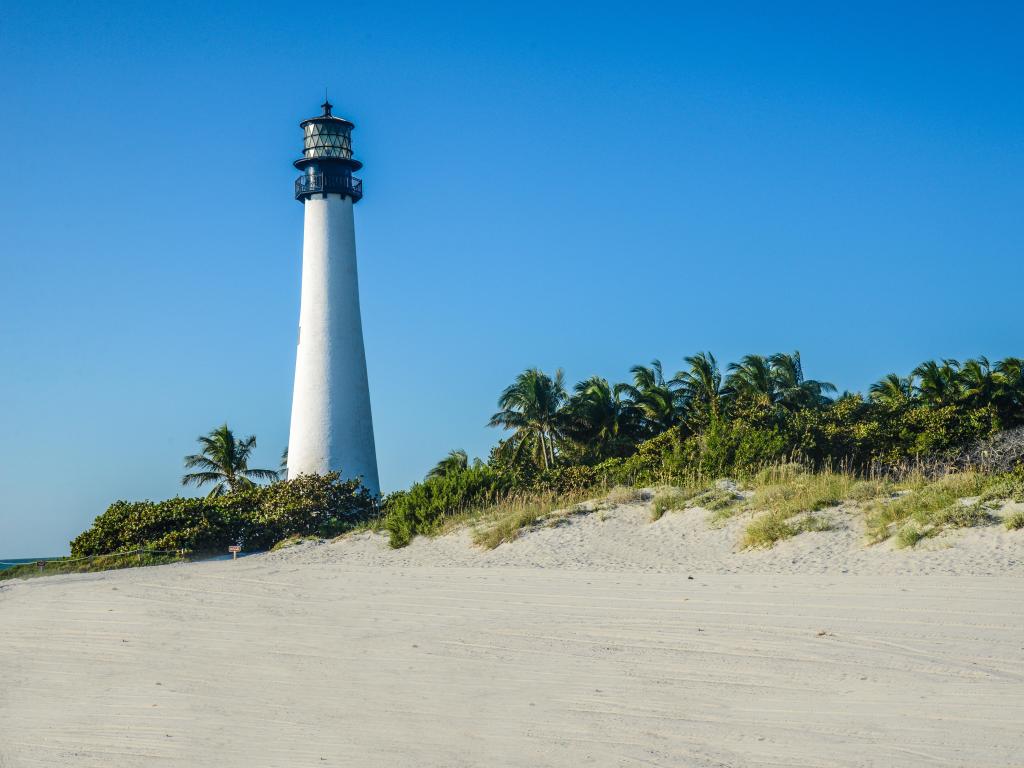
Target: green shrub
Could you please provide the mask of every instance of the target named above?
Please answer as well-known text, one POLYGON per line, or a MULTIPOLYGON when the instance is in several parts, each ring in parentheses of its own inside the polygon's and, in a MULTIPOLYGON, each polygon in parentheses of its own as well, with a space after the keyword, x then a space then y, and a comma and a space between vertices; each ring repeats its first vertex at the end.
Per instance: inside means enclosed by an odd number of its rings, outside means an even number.
POLYGON ((405 546, 418 534, 435 535, 448 518, 481 506, 494 503, 508 496, 513 487, 513 480, 495 471, 486 465, 470 466, 461 472, 452 472, 440 477, 432 477, 413 485, 409 490, 392 493, 385 501, 384 527, 388 532, 391 546, 396 548, 405 546))
POLYGON ((358 480, 341 480, 337 472, 326 475, 301 475, 293 480, 277 482, 266 486, 255 486, 224 498, 226 506, 234 506, 243 522, 242 541, 248 549, 260 550, 269 548, 279 541, 294 535, 309 537, 332 538, 371 518, 377 512, 373 498, 358 480))
POLYGON ((1024 510, 1018 510, 1010 514, 1005 518, 1004 523, 1007 530, 1017 530, 1024 529, 1024 510))
POLYGON ((254 486, 219 497, 205 498, 176 498, 158 502, 116 502, 94 521, 92 527, 71 541, 71 552, 74 557, 121 552, 142 548, 160 550, 186 550, 196 553, 222 552, 231 544, 240 544, 248 550, 263 550, 292 535, 330 537, 372 517, 375 511, 373 499, 357 480, 341 481, 337 472, 326 475, 304 475, 292 480, 276 482, 266 486, 254 486))

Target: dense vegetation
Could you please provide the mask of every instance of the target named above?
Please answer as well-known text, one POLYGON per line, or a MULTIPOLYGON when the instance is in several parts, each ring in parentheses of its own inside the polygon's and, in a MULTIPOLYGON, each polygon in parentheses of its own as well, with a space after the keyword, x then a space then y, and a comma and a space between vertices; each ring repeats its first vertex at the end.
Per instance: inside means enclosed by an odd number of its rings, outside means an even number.
POLYGON ((324 476, 307 475, 262 486, 249 484, 229 493, 198 498, 175 498, 163 501, 117 501, 95 520, 92 527, 71 542, 72 557, 132 551, 140 548, 156 550, 184 550, 194 553, 224 552, 229 545, 240 544, 247 550, 264 550, 291 536, 335 536, 375 515, 375 501, 357 480, 342 481, 336 472, 324 476))
POLYGON ((713 355, 704 352, 685 359, 686 368, 667 378, 660 362, 632 368, 632 383, 611 383, 597 376, 578 382, 569 393, 560 370, 552 376, 536 369, 525 370, 501 395, 489 424, 512 431, 493 448, 487 462, 469 462, 463 451, 452 451, 421 483, 387 498, 385 523, 393 546, 403 546, 417 533, 436 533, 446 517, 490 504, 501 498, 580 492, 586 488, 659 483, 692 483, 694 477, 751 476, 767 466, 795 462, 812 469, 840 468, 854 476, 897 476, 915 468, 948 465, 963 451, 992 434, 1024 424, 1024 360, 1009 357, 992 365, 987 359, 926 361, 904 377, 891 373, 872 385, 867 395, 846 392, 837 396, 834 385, 805 377, 800 354, 748 355, 722 371, 713 355))
MULTIPOLYGON (((186 457, 183 484, 213 485, 206 498, 178 498, 157 502, 115 502, 70 544, 74 558, 140 550, 223 552, 231 543, 261 551, 293 537, 331 537, 375 519, 388 531, 392 546, 406 546, 416 534, 438 534, 453 519, 476 521, 476 543, 491 547, 514 538, 522 526, 543 518, 560 504, 573 504, 612 487, 666 486, 654 499, 653 516, 696 503, 722 519, 750 507, 741 496, 713 485, 716 477, 746 478, 764 512, 748 526, 744 543, 755 547, 826 524, 811 513, 834 503, 845 494, 866 504, 869 534, 875 541, 897 533, 908 541, 987 517, 986 506, 962 510, 949 502, 957 488, 1024 498, 1024 476, 983 472, 991 468, 1006 473, 1024 452, 1024 429, 1008 432, 1024 424, 1024 360, 926 361, 905 377, 889 374, 872 386, 867 394, 837 393, 833 384, 805 377, 800 354, 749 355, 722 370, 710 352, 685 358, 686 367, 669 378, 658 361, 631 369, 632 383, 612 383, 595 375, 567 390, 562 372, 524 371, 501 395, 489 425, 510 431, 482 462, 457 449, 441 460, 421 482, 387 497, 379 519, 377 502, 357 480, 342 481, 337 473, 278 481, 280 473, 247 466, 256 438, 237 439, 226 424, 199 438, 201 452, 186 457), (922 502, 880 503, 894 480, 910 478, 922 502), (953 467, 983 471, 928 488, 922 483, 929 470, 953 467), (994 452, 990 436, 1021 435, 994 452), (1002 465, 985 467, 997 452, 1002 465)), ((1020 514, 1007 527, 1024 527, 1020 514)))

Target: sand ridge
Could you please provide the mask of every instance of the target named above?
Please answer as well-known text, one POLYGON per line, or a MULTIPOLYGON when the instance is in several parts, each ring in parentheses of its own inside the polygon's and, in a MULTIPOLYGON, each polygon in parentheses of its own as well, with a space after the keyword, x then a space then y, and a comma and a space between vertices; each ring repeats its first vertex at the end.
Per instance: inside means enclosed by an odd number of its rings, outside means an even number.
MULTIPOLYGON (((853 506, 842 506, 818 513, 834 526, 832 530, 804 533, 767 550, 740 550, 737 545, 751 514, 740 514, 720 525, 709 524, 709 513, 701 508, 669 513, 652 523, 649 500, 576 514, 557 515, 524 532, 515 542, 488 551, 474 546, 468 529, 435 538, 418 537, 406 549, 390 550, 382 533, 360 533, 330 545, 302 545, 269 555, 274 561, 317 564, 330 563, 387 567, 419 566, 553 568, 609 571, 792 574, 858 573, 869 574, 919 574, 1024 575, 1024 531, 1008 532, 999 524, 945 532, 910 549, 895 550, 890 542, 866 546, 862 513, 853 506)), ((1006 514, 1021 506, 1010 504, 997 513, 1006 514)))

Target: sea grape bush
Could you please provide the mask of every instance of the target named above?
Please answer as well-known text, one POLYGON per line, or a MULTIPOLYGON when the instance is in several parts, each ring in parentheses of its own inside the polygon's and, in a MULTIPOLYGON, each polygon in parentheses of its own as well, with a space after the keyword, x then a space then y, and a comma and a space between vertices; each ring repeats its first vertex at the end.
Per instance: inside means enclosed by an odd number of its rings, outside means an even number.
POLYGON ((308 475, 263 486, 252 485, 220 496, 201 498, 175 498, 163 501, 115 502, 93 522, 93 526, 71 542, 71 554, 76 557, 112 553, 140 548, 162 550, 184 549, 196 553, 223 552, 229 545, 239 543, 249 550, 263 550, 292 535, 331 537, 372 518, 377 512, 374 499, 358 480, 341 480, 337 472, 321 476, 308 475))
POLYGON ((415 535, 434 533, 443 522, 445 516, 468 510, 473 507, 492 503, 508 495, 513 487, 512 479, 485 465, 477 464, 458 471, 429 477, 406 490, 391 494, 385 501, 386 516, 383 524, 389 534, 392 547, 405 546, 415 535))

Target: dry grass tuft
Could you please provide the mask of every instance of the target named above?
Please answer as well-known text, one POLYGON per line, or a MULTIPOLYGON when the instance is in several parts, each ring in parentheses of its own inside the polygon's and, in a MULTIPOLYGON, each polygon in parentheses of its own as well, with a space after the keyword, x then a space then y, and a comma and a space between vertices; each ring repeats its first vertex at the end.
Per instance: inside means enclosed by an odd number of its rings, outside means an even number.
POLYGON ((699 480, 694 481, 680 486, 670 486, 659 489, 654 496, 651 511, 651 520, 656 521, 669 511, 681 511, 698 505, 694 500, 707 491, 707 485, 699 480))
POLYGON ((896 534, 898 546, 912 546, 926 536, 934 535, 946 528, 975 526, 989 523, 993 519, 987 508, 989 500, 981 501, 987 493, 1003 482, 1005 478, 972 472, 964 472, 944 476, 931 482, 921 477, 913 477, 897 485, 898 489, 906 492, 894 498, 877 500, 866 507, 868 539, 875 544, 896 534), (966 506, 961 500, 978 496, 978 502, 966 506), (908 529, 909 522, 917 524, 908 529))
POLYGON ((475 523, 472 535, 474 543, 487 549, 492 549, 515 540, 527 529, 546 521, 553 522, 553 514, 560 511, 563 516, 578 514, 586 514, 593 511, 592 507, 582 503, 590 498, 591 494, 576 493, 578 494, 560 495, 553 494, 537 497, 519 497, 510 499, 472 513, 472 518, 475 523))
POLYGON ((614 486, 608 493, 605 499, 605 503, 610 506, 615 506, 635 503, 644 500, 645 496, 643 492, 639 489, 627 486, 614 486))
POLYGON ((805 531, 819 531, 831 528, 827 520, 810 513, 836 506, 852 498, 873 498, 884 491, 882 482, 858 480, 853 474, 828 470, 814 473, 794 464, 786 464, 760 471, 753 480, 754 495, 741 506, 744 510, 764 513, 755 518, 745 529, 741 547, 767 547, 805 531))
POLYGON ((896 534, 894 541, 896 548, 908 548, 913 547, 920 541, 928 536, 929 532, 923 529, 916 522, 909 522, 901 527, 896 534))
POLYGON ((1020 510, 1012 513, 1007 516, 1004 521, 1005 528, 1008 530, 1017 530, 1024 529, 1024 510, 1020 510))
POLYGON ((652 521, 658 521, 667 511, 680 510, 684 509, 689 498, 682 489, 672 487, 659 489, 655 494, 652 503, 651 512, 650 516, 652 521))
POLYGON ((770 548, 780 541, 797 535, 803 532, 819 532, 832 530, 833 526, 827 519, 810 513, 798 516, 787 515, 779 512, 768 512, 758 516, 746 527, 740 544, 742 548, 770 548))

